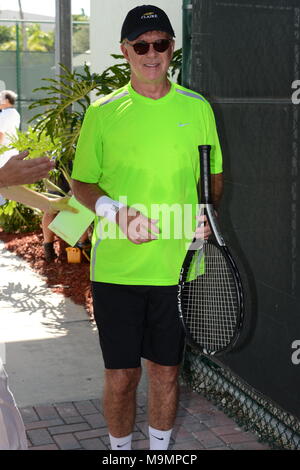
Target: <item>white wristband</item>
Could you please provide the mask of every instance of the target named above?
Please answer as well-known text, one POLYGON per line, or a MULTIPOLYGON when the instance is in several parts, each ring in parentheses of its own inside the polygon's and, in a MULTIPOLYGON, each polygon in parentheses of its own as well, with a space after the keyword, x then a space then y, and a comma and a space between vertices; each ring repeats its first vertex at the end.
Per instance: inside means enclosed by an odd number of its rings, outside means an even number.
POLYGON ((95 207, 95 211, 97 215, 101 217, 105 217, 107 219, 112 222, 116 222, 116 214, 119 210, 121 208, 125 205, 121 203, 112 199, 107 196, 101 196, 96 202, 95 207))

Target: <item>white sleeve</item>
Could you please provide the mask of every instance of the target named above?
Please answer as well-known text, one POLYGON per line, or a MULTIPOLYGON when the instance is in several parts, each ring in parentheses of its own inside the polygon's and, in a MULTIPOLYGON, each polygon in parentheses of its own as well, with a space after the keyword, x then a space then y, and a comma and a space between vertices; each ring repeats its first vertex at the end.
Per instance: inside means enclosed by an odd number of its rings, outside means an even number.
POLYGON ((17 127, 18 130, 20 123, 20 117, 18 113, 14 110, 13 112, 9 112, 9 113, 1 111, 0 116, 0 132, 4 133, 6 132, 13 133, 17 127))
POLYGON ((0 132, 5 133, 9 127, 8 123, 9 124, 7 119, 4 119, 4 114, 2 111, 0 114, 0 132))
POLYGON ((7 375, 2 362, 0 357, 0 430, 1 428, 0 437, 0 450, 27 450, 27 440, 25 432, 25 427, 20 413, 18 409, 14 398, 9 388, 7 375))

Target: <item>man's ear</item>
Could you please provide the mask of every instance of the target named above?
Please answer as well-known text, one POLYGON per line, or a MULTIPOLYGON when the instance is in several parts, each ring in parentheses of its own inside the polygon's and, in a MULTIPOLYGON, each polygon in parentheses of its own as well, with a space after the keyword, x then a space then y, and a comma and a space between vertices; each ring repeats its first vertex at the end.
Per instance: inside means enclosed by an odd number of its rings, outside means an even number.
POLYGON ((129 63, 129 58, 128 51, 124 43, 123 42, 120 46, 121 51, 124 56, 124 57, 129 63))
POLYGON ((172 53, 173 56, 175 49, 175 40, 173 39, 171 43, 172 53))

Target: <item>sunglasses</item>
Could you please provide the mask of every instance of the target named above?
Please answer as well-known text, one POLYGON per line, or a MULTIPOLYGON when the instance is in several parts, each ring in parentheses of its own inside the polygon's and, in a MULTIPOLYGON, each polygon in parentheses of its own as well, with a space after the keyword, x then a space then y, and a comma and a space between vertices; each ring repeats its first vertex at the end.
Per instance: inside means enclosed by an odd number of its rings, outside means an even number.
POLYGON ((131 43, 127 42, 128 45, 132 46, 137 55, 144 55, 149 52, 150 47, 151 43, 156 51, 160 53, 164 52, 169 48, 171 41, 170 39, 160 39, 153 42, 143 42, 145 41, 138 42, 134 44, 129 44, 131 43))

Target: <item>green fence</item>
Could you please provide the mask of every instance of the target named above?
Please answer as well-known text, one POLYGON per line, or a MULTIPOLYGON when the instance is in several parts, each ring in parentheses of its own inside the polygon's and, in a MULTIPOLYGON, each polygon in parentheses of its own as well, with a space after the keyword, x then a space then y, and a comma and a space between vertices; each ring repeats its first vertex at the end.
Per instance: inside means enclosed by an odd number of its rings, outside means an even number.
MULTIPOLYGON (((12 41, 15 45, 12 50, 1 50, 1 42, 0 45, 0 89, 10 89, 14 91, 18 94, 17 108, 21 116, 21 129, 25 129, 29 121, 37 112, 29 110, 29 105, 36 99, 42 97, 42 92, 33 92, 34 89, 45 85, 42 78, 55 78, 56 71, 55 54, 54 46, 51 50, 46 52, 31 50, 23 50, 22 37, 22 22, 14 20, 1 20, 0 25, 14 26, 14 31, 15 37, 12 41)), ((76 39, 73 49, 73 69, 80 72, 83 69, 84 63, 89 61, 89 43, 87 43, 87 37, 89 37, 89 22, 73 22, 73 39, 76 39)), ((44 28, 49 32, 55 33, 55 23, 50 21, 33 22, 26 21, 26 28, 29 25, 39 25, 44 28)))

